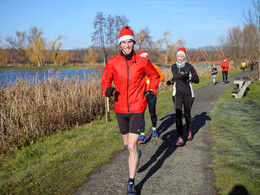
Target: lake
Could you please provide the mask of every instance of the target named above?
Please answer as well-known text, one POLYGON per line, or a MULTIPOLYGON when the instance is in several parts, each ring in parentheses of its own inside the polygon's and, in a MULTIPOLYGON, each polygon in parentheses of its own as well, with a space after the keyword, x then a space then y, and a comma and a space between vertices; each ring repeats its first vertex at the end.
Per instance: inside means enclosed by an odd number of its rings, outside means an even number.
POLYGON ((53 76, 58 75, 59 79, 63 79, 66 77, 70 78, 76 76, 83 77, 84 75, 88 76, 91 73, 95 73, 101 76, 103 69, 45 69, 43 70, 0 70, 0 84, 1 86, 5 86, 9 83, 10 84, 14 83, 22 78, 25 78, 31 82, 36 78, 40 81, 44 81, 43 80, 53 76))
MULTIPOLYGON (((42 70, 0 70, 0 86, 5 86, 9 83, 10 84, 14 83, 22 78, 25 78, 31 82, 37 77, 38 81, 42 81, 52 76, 58 75, 59 79, 63 79, 66 77, 70 78, 75 76, 84 77, 84 75, 88 76, 89 74, 94 73, 95 73, 101 77, 101 76, 103 69, 46 69, 42 70)), ((202 68, 206 68, 209 66, 196 66, 202 68)), ((170 67, 168 68, 161 68, 161 70, 167 69, 171 68, 170 67)))

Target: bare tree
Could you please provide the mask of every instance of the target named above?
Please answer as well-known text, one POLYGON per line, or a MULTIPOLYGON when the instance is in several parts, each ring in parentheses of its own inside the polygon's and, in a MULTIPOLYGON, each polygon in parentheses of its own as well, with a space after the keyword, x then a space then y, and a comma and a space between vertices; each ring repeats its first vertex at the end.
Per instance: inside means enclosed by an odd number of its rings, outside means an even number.
POLYGON ((111 15, 110 14, 107 18, 106 23, 106 33, 105 31, 106 39, 106 43, 112 52, 116 52, 115 51, 117 47, 117 39, 114 37, 116 37, 115 30, 115 17, 114 17, 111 15))
MULTIPOLYGON (((255 26, 257 29, 256 37, 258 50, 258 63, 260 63, 260 0, 252 0, 253 8, 251 11, 249 8, 247 16, 245 13, 244 16, 245 18, 247 23, 255 26)), ((259 67, 259 73, 260 71, 260 65, 259 67)), ((258 78, 259 79, 260 79, 259 75, 258 78)))
POLYGON ((141 49, 142 50, 148 50, 152 49, 153 45, 152 37, 150 35, 150 31, 147 26, 146 28, 142 29, 140 32, 136 33, 135 37, 136 41, 136 45, 140 52, 141 49))
POLYGON ((163 38, 157 41, 157 43, 159 46, 160 48, 165 42, 166 46, 166 54, 165 59, 165 63, 166 65, 168 61, 169 47, 170 41, 169 37, 171 33, 169 30, 165 31, 163 34, 163 38))
POLYGON ((113 16, 109 15, 106 20, 105 33, 105 37, 106 41, 105 42, 113 55, 114 55, 119 52, 118 36, 120 32, 120 31, 123 27, 128 25, 129 20, 124 16, 117 16, 119 15, 113 16))
POLYGON ((28 37, 27 36, 29 46, 33 45, 36 39, 38 39, 41 35, 42 37, 43 32, 42 29, 39 29, 35 27, 31 27, 29 30, 28 37))
POLYGON ((94 28, 95 30, 92 35, 92 41, 93 43, 98 45, 102 48, 104 57, 104 65, 106 64, 107 60, 107 55, 105 45, 105 33, 106 23, 106 19, 103 14, 102 12, 97 12, 96 17, 94 23, 94 28))
POLYGON ((248 60, 249 62, 252 58, 254 60, 258 60, 258 51, 257 38, 256 33, 257 35, 257 29, 255 25, 249 24, 251 25, 246 25, 243 30, 243 46, 242 50, 243 58, 248 60))
POLYGON ((22 60, 28 61, 26 60, 28 60, 25 53, 25 49, 27 45, 27 35, 26 31, 16 31, 16 35, 15 37, 9 36, 6 38, 6 40, 9 44, 11 49, 17 52, 21 59, 22 60))
POLYGON ((229 30, 227 35, 225 39, 222 39, 222 46, 227 56, 229 56, 229 59, 234 61, 237 66, 238 66, 238 62, 240 62, 242 57, 243 39, 243 32, 241 31, 239 26, 235 27, 234 27, 230 30, 229 30))
POLYGON ((57 59, 59 52, 60 49, 63 43, 59 40, 63 38, 63 36, 61 35, 59 35, 58 38, 57 38, 53 41, 51 42, 52 54, 53 59, 55 67, 56 65, 57 67, 57 59))

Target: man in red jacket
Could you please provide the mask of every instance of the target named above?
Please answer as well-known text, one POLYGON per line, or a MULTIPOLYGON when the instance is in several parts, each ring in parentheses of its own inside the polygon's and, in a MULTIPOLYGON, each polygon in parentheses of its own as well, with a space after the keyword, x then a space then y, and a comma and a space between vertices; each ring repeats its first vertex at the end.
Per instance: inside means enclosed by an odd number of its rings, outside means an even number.
POLYGON ((114 108, 115 110, 119 128, 125 145, 129 151, 129 158, 128 162, 129 166, 129 175, 130 175, 127 186, 127 194, 136 194, 136 188, 135 190, 134 180, 136 173, 139 158, 137 144, 143 119, 145 110, 147 105, 147 99, 151 99, 156 94, 160 78, 159 74, 151 63, 148 58, 144 58, 138 55, 134 51, 134 43, 135 45, 134 32, 127 26, 120 31, 119 38, 119 44, 121 48, 120 53, 108 60, 103 72, 101 82, 101 88, 102 92, 107 98, 114 94, 115 98, 114 108), (150 77, 150 84, 148 89, 146 89, 146 76, 150 77), (115 88, 111 86, 113 81, 115 88))
POLYGON ((228 80, 228 73, 229 67, 229 63, 225 57, 223 58, 223 62, 221 62, 220 66, 222 69, 223 84, 223 85, 228 83, 227 78, 228 80))

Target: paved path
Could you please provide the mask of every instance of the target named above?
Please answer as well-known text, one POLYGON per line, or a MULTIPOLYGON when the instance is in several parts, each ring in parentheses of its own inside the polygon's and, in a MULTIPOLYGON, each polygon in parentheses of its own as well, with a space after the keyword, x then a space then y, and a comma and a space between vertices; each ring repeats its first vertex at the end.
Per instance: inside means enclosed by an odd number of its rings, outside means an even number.
MULTIPOLYGON (((185 146, 177 148, 175 144, 177 140, 177 134, 175 124, 175 115, 174 111, 165 116, 159 120, 157 125, 159 134, 159 138, 155 140, 151 140, 146 144, 138 144, 143 153, 139 163, 138 172, 135 181, 139 194, 148 195, 168 195, 172 194, 185 195, 212 195, 217 194, 216 190, 212 187, 213 179, 211 170, 206 167, 211 163, 210 156, 211 141, 209 136, 210 112, 212 105, 223 92, 227 88, 233 83, 234 77, 241 76, 246 76, 250 73, 246 72, 229 78, 230 83, 227 85, 223 85, 222 82, 202 88, 196 91, 195 96, 195 101, 192 110, 192 130, 195 138, 190 142, 187 142, 185 146)), ((91 175, 88 182, 76 190, 75 195, 121 195, 126 194, 126 185, 128 178, 128 150, 120 151, 109 163, 103 165, 97 173, 91 175)))

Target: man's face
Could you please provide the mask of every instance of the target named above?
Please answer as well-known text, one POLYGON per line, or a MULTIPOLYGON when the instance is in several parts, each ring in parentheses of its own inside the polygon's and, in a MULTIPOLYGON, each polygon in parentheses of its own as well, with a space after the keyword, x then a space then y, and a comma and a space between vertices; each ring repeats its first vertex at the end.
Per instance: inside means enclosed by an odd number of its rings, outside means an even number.
POLYGON ((128 40, 121 41, 120 45, 124 54, 127 55, 128 55, 132 52, 134 44, 134 42, 130 39, 128 40))

